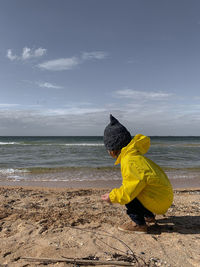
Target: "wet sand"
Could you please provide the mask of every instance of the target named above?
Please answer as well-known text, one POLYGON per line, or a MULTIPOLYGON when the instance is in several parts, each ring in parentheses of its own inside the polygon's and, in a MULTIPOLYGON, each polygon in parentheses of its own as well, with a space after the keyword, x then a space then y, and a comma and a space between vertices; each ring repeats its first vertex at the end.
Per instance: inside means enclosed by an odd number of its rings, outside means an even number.
POLYGON ((199 266, 200 258, 199 250, 200 230, 200 188, 190 189, 175 190, 174 202, 172 206, 165 215, 161 215, 157 216, 157 225, 152 224, 148 226, 148 234, 135 234, 125 233, 118 231, 117 226, 128 220, 124 206, 116 205, 111 205, 101 201, 100 195, 110 190, 107 188, 91 188, 73 189, 68 188, 22 187, 5 186, 0 188, 0 266, 18 267, 27 266, 76 266, 73 264, 66 264, 61 262, 55 263, 33 262, 23 259, 24 257, 64 259, 64 257, 73 258, 97 259, 106 261, 115 260, 135 263, 135 267, 139 263, 143 266, 153 266, 184 267, 199 266))
MULTIPOLYGON (((38 187, 59 188, 109 188, 118 187, 122 184, 120 179, 116 180, 100 179, 98 180, 86 180, 78 181, 74 180, 66 181, 39 181, 23 180, 19 181, 5 180, 0 180, 0 186, 25 186, 38 187)), ((174 189, 183 188, 200 188, 200 178, 193 178, 187 179, 181 178, 179 179, 170 179, 171 182, 174 189)))

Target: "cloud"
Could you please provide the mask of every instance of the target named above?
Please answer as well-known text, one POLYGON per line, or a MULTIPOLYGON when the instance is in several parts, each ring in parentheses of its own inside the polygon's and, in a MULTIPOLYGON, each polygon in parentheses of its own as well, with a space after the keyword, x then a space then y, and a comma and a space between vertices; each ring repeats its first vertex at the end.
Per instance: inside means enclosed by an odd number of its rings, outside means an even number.
POLYGON ((42 56, 46 54, 47 50, 43 48, 39 48, 35 50, 32 49, 27 47, 24 47, 22 53, 22 57, 21 55, 22 60, 26 60, 32 58, 37 58, 42 56))
POLYGON ((11 49, 8 49, 7 52, 7 58, 11 60, 12 61, 18 59, 18 58, 15 54, 14 56, 11 49))
POLYGON ((38 82, 36 83, 39 87, 44 88, 48 88, 57 89, 61 89, 64 87, 57 85, 47 82, 38 82))
POLYGON ((107 53, 106 53, 102 51, 95 51, 93 52, 83 52, 82 55, 82 59, 85 60, 89 60, 96 59, 100 60, 105 58, 107 57, 107 53))
POLYGON ((29 59, 31 56, 31 49, 27 47, 25 47, 24 49, 23 47, 22 58, 24 60, 29 59))
POLYGON ((0 108, 8 108, 17 107, 20 105, 18 104, 11 104, 3 103, 1 104, 0 102, 0 108))
POLYGON ((77 57, 72 57, 70 58, 63 58, 47 61, 42 63, 37 66, 41 69, 43 69, 53 71, 69 70, 74 68, 75 67, 81 63, 77 57))
POLYGON ((113 114, 124 126, 128 128, 133 135, 139 133, 150 135, 198 135, 200 130, 200 112, 199 107, 188 103, 187 106, 187 112, 186 114, 185 106, 180 103, 167 103, 163 106, 163 102, 159 102, 155 103, 151 102, 143 104, 139 101, 139 105, 131 104, 131 101, 125 101, 129 103, 120 104, 120 106, 116 103, 109 107, 105 105, 98 107, 90 104, 82 103, 69 103, 69 105, 58 108, 52 108, 25 106, 20 105, 15 107, 10 104, 1 104, 2 108, 0 108, 0 129, 2 135, 88 135, 102 135, 106 125, 109 123, 109 113, 113 114))
POLYGON ((34 56, 36 57, 40 57, 46 54, 47 53, 47 49, 41 48, 39 48, 34 51, 34 56))
POLYGON ((173 95, 172 93, 158 92, 152 92, 142 91, 127 89, 123 90, 119 90, 114 92, 114 94, 116 97, 123 98, 133 99, 150 100, 160 100, 167 99, 173 95))
POLYGON ((30 109, 27 107, 26 109, 4 110, 0 109, 0 129, 2 135, 64 135, 101 135, 103 131, 104 127, 105 116, 105 110, 96 108, 82 108, 76 107, 68 109, 30 109))
POLYGON ((24 47, 22 51, 22 54, 20 56, 14 55, 11 49, 8 49, 7 52, 7 58, 11 60, 11 61, 16 60, 20 60, 25 61, 32 58, 37 58, 41 57, 47 53, 47 49, 41 48, 42 47, 35 49, 36 50, 26 47, 24 47))
POLYGON ((53 71, 58 71, 69 70, 73 69, 79 65, 84 63, 85 61, 94 60, 100 60, 104 59, 107 55, 108 54, 102 51, 95 51, 93 52, 83 52, 81 56, 78 57, 76 56, 71 57, 67 58, 61 58, 44 62, 38 65, 39 68, 42 69, 53 71))
POLYGON ((69 115, 77 115, 92 114, 101 112, 105 112, 106 111, 105 108, 91 108, 75 107, 71 107, 71 108, 64 109, 66 108, 60 109, 47 109, 44 113, 44 114, 49 115, 57 116, 64 115, 64 116, 69 115))

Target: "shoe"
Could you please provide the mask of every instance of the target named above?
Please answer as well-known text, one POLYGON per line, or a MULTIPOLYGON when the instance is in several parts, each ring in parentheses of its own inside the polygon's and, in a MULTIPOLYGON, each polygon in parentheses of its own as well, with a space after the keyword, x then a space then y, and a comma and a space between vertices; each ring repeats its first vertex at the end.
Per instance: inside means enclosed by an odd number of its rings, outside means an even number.
POLYGON ((156 221, 155 217, 145 217, 145 222, 148 223, 156 223, 156 221))
POLYGON ((118 230, 125 232, 140 233, 147 233, 147 227, 146 223, 145 225, 138 225, 132 221, 130 222, 124 223, 123 225, 119 226, 118 225, 118 230))

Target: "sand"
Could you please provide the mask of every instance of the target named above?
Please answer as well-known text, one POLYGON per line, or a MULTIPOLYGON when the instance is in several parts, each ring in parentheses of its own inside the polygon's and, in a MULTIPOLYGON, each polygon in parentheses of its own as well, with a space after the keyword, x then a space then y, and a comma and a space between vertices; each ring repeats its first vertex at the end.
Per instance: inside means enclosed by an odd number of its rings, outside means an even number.
POLYGON ((110 262, 110 260, 121 261, 132 261, 137 266, 158 266, 200 266, 200 252, 199 248, 200 240, 200 188, 190 189, 175 190, 174 202, 172 206, 164 216, 162 215, 157 216, 157 225, 152 224, 148 226, 148 234, 141 234, 125 233, 118 231, 117 226, 128 220, 124 206, 116 205, 112 205, 101 201, 100 196, 109 190, 98 188, 96 189, 88 188, 81 189, 57 188, 15 187, 3 186, 0 189, 0 266, 14 266, 19 267, 24 266, 80 266, 77 264, 68 264, 61 262, 56 263, 30 262, 22 257, 49 258, 59 258, 64 259, 64 257, 73 258, 98 259, 110 262))

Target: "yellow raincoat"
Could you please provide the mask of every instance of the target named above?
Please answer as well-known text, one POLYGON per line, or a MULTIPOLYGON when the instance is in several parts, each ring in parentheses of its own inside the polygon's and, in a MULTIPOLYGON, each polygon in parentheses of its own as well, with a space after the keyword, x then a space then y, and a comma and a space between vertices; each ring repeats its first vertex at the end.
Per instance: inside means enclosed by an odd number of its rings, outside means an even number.
POLYGON ((152 161, 144 156, 142 155, 148 152, 150 145, 150 138, 142 135, 138 133, 126 147, 122 148, 121 152, 116 161, 115 165, 121 163, 122 183, 122 187, 113 189, 110 193, 109 196, 112 203, 118 203, 123 205, 128 203, 137 197, 137 198, 147 209, 156 214, 164 214, 168 209, 171 205, 173 201, 173 192, 172 187, 166 175, 162 169, 152 161))

